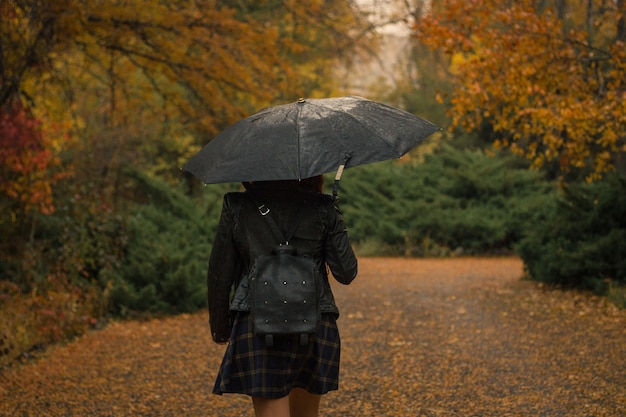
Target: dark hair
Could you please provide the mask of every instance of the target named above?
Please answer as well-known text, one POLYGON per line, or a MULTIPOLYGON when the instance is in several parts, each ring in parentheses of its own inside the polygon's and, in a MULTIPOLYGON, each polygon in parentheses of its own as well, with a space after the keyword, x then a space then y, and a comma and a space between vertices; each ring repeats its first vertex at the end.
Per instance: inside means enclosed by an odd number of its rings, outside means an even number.
POLYGON ((291 187, 296 188, 300 188, 315 192, 322 193, 323 189, 324 179, 323 175, 321 175, 299 180, 288 180, 266 181, 257 181, 243 182, 244 187, 248 190, 255 189, 287 188, 291 187))
POLYGON ((319 175, 313 177, 307 178, 300 181, 301 185, 307 186, 311 188, 313 190, 322 194, 323 190, 324 179, 323 175, 319 175))

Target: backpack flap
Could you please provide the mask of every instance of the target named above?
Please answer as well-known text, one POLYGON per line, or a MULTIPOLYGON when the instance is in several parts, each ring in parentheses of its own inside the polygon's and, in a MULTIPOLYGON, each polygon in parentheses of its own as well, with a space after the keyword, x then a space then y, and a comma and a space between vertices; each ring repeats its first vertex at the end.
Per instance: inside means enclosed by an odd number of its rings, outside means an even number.
POLYGON ((254 324, 254 333, 259 334, 286 334, 315 333, 321 316, 319 311, 315 261, 309 257, 297 256, 286 251, 278 251, 273 255, 268 255, 257 258, 255 262, 255 272, 251 278, 253 291, 251 312, 254 324))

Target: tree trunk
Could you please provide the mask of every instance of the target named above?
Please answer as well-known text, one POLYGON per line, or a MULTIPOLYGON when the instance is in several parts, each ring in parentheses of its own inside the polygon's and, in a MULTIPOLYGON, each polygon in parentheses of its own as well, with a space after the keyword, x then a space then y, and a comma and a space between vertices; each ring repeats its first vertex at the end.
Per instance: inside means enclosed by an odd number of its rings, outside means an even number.
POLYGON ((613 155, 613 161, 615 168, 616 172, 620 174, 621 176, 626 178, 626 152, 620 152, 613 155))
POLYGON ((619 18, 617 23, 617 27, 616 40, 619 41, 626 42, 626 0, 617 0, 617 11, 619 18))
POLYGON ((589 47, 593 45, 593 36, 594 32, 593 25, 593 0, 587 0, 587 27, 588 37, 587 35, 589 47))
MULTIPOLYGON (((620 42, 626 42, 626 0, 617 0, 616 7, 619 18, 617 22, 616 35, 616 41, 620 42)), ((616 155, 614 163, 615 163, 616 171, 622 175, 622 176, 626 177, 626 152, 621 152, 616 155)))
POLYGON ((564 20, 566 14, 567 8, 567 0, 557 0, 556 3, 556 8, 558 17, 560 20, 564 20))

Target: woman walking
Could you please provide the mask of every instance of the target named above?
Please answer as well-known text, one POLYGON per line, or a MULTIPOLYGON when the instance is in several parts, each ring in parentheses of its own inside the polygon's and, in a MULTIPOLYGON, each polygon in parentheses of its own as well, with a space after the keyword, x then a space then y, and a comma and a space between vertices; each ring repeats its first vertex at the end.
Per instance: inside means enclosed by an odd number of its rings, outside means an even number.
POLYGON ((328 269, 341 284, 349 284, 357 275, 357 260, 350 244, 344 221, 332 197, 321 193, 323 177, 319 176, 299 181, 279 181, 244 183, 247 191, 225 194, 222 212, 209 262, 208 281, 208 295, 211 331, 214 342, 228 344, 213 390, 214 394, 239 393, 251 396, 256 417, 318 417, 321 395, 338 388, 340 353, 340 340, 336 324, 339 314, 328 279, 328 269), (316 332, 303 341, 300 335, 274 335, 270 344, 265 336, 255 333, 250 311, 251 299, 251 271, 258 257, 271 254, 277 245, 276 237, 264 216, 269 216, 283 235, 294 232, 288 243, 301 256, 312 258, 318 271, 317 302, 321 315, 316 332))

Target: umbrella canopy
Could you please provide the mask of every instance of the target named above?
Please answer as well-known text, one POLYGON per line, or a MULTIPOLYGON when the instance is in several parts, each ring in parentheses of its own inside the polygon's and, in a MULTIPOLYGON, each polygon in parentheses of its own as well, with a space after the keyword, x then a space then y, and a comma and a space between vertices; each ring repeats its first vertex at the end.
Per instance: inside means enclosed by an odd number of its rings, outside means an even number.
POLYGON ((357 97, 340 97, 320 99, 301 99, 297 102, 267 108, 230 126, 213 139, 185 164, 183 168, 207 184, 216 183, 300 179, 308 178, 347 167, 351 167, 400 157, 440 128, 405 111, 380 103, 357 97))

